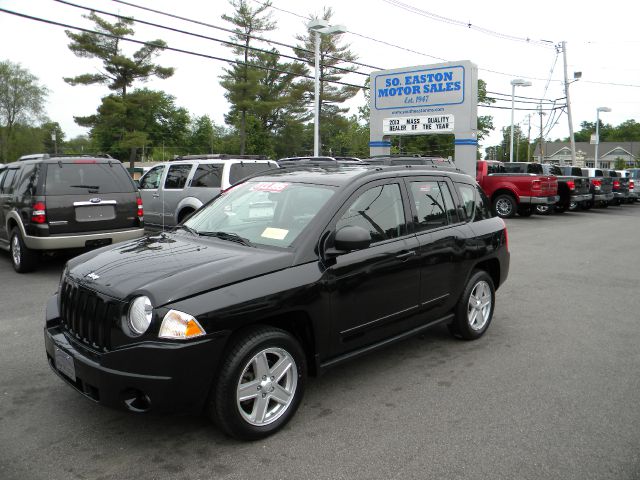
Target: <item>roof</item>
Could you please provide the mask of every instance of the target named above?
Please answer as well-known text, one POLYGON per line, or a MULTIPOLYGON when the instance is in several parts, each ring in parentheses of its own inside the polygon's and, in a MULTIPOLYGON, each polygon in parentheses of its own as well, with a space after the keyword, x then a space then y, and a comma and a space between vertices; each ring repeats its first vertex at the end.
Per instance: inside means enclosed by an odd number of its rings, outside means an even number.
MULTIPOLYGON (((617 148, 620 148, 627 152, 628 155, 638 155, 640 152, 640 142, 600 142, 598 149, 598 154, 599 158, 604 157, 617 148)), ((567 155, 570 155, 571 146, 569 142, 545 142, 544 147, 545 157, 550 157, 556 155, 564 149, 568 149, 567 155)), ((586 158, 593 158, 595 155, 595 145, 588 142, 576 142, 576 152, 582 152, 586 158)), ((538 143, 533 155, 539 155, 540 148, 538 143)))
POLYGON ((455 171, 450 168, 440 168, 422 165, 383 166, 375 165, 343 165, 341 166, 316 166, 304 168, 282 168, 260 173, 250 178, 251 181, 281 181, 318 184, 340 187, 348 184, 361 177, 370 176, 382 176, 386 173, 393 172, 405 176, 423 174, 447 175, 458 181, 468 182, 472 178, 461 171, 455 171))

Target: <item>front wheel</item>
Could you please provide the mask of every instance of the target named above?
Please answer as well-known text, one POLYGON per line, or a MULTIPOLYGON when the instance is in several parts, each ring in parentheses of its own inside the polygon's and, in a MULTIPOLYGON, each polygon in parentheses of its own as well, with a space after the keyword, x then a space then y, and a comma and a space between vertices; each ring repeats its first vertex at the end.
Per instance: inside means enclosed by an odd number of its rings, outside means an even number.
POLYGON ((287 423, 295 413, 302 399, 306 377, 306 363, 304 353, 298 341, 284 330, 268 327, 262 327, 251 331, 237 340, 224 360, 214 390, 210 396, 209 415, 227 434, 241 440, 256 440, 275 433, 287 423))
POLYGON ((463 293, 456 307, 454 321, 450 326, 450 330, 453 335, 466 340, 474 340, 481 337, 487 330, 492 319, 495 297, 495 288, 491 278, 485 271, 479 270, 475 270, 472 274, 463 293))

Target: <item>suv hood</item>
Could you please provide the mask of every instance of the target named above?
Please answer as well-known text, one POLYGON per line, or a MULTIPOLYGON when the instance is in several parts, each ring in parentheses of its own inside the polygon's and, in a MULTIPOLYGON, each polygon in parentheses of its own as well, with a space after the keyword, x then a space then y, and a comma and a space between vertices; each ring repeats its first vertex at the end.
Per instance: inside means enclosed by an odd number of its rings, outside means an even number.
POLYGON ((206 291, 289 267, 293 261, 293 253, 249 247, 218 239, 205 239, 184 234, 161 233, 146 236, 136 240, 86 253, 69 261, 69 276, 76 282, 93 290, 118 299, 125 299, 135 294, 144 294, 150 297, 155 307, 206 291))

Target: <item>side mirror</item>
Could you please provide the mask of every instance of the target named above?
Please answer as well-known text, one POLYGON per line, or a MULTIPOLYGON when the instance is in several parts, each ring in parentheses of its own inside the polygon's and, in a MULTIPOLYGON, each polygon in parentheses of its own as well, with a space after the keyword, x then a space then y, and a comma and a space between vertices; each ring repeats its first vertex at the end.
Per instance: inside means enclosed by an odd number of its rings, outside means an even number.
POLYGON ((372 239, 369 231, 361 227, 348 225, 339 229, 335 234, 334 243, 334 247, 336 250, 345 251, 359 250, 367 248, 370 246, 372 239))

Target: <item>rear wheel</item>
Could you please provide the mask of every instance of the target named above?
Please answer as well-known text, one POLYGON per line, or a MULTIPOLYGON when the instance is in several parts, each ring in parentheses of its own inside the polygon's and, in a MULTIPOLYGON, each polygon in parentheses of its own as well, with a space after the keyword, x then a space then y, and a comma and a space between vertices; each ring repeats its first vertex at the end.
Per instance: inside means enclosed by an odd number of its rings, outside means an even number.
POLYGON ((454 336, 467 340, 473 340, 482 336, 488 328, 491 322, 494 308, 495 290, 493 282, 490 276, 485 271, 479 270, 475 270, 472 274, 462 295, 455 310, 455 318, 449 329, 454 336))
POLYGON ((178 216, 178 223, 180 223, 192 214, 195 210, 191 208, 183 208, 185 209, 181 210, 178 216))
POLYGON ((578 202, 572 201, 569 204, 569 211, 574 211, 579 210, 577 209, 581 206, 578 202))
POLYGON ((19 273, 25 273, 31 271, 35 268, 37 259, 37 253, 27 248, 17 227, 14 227, 11 232, 10 251, 12 263, 14 270, 19 273))
POLYGON ((254 440, 263 438, 274 433, 284 426, 294 415, 302 399, 306 377, 306 363, 303 350, 295 338, 285 331, 269 327, 262 327, 249 332, 235 342, 223 363, 218 379, 210 396, 208 411, 210 417, 229 435, 242 440, 254 440))
POLYGON ((502 218, 510 218, 514 216, 516 212, 517 208, 517 204, 515 199, 512 195, 508 194, 502 194, 497 196, 494 200, 493 205, 493 210, 496 215, 502 218))

